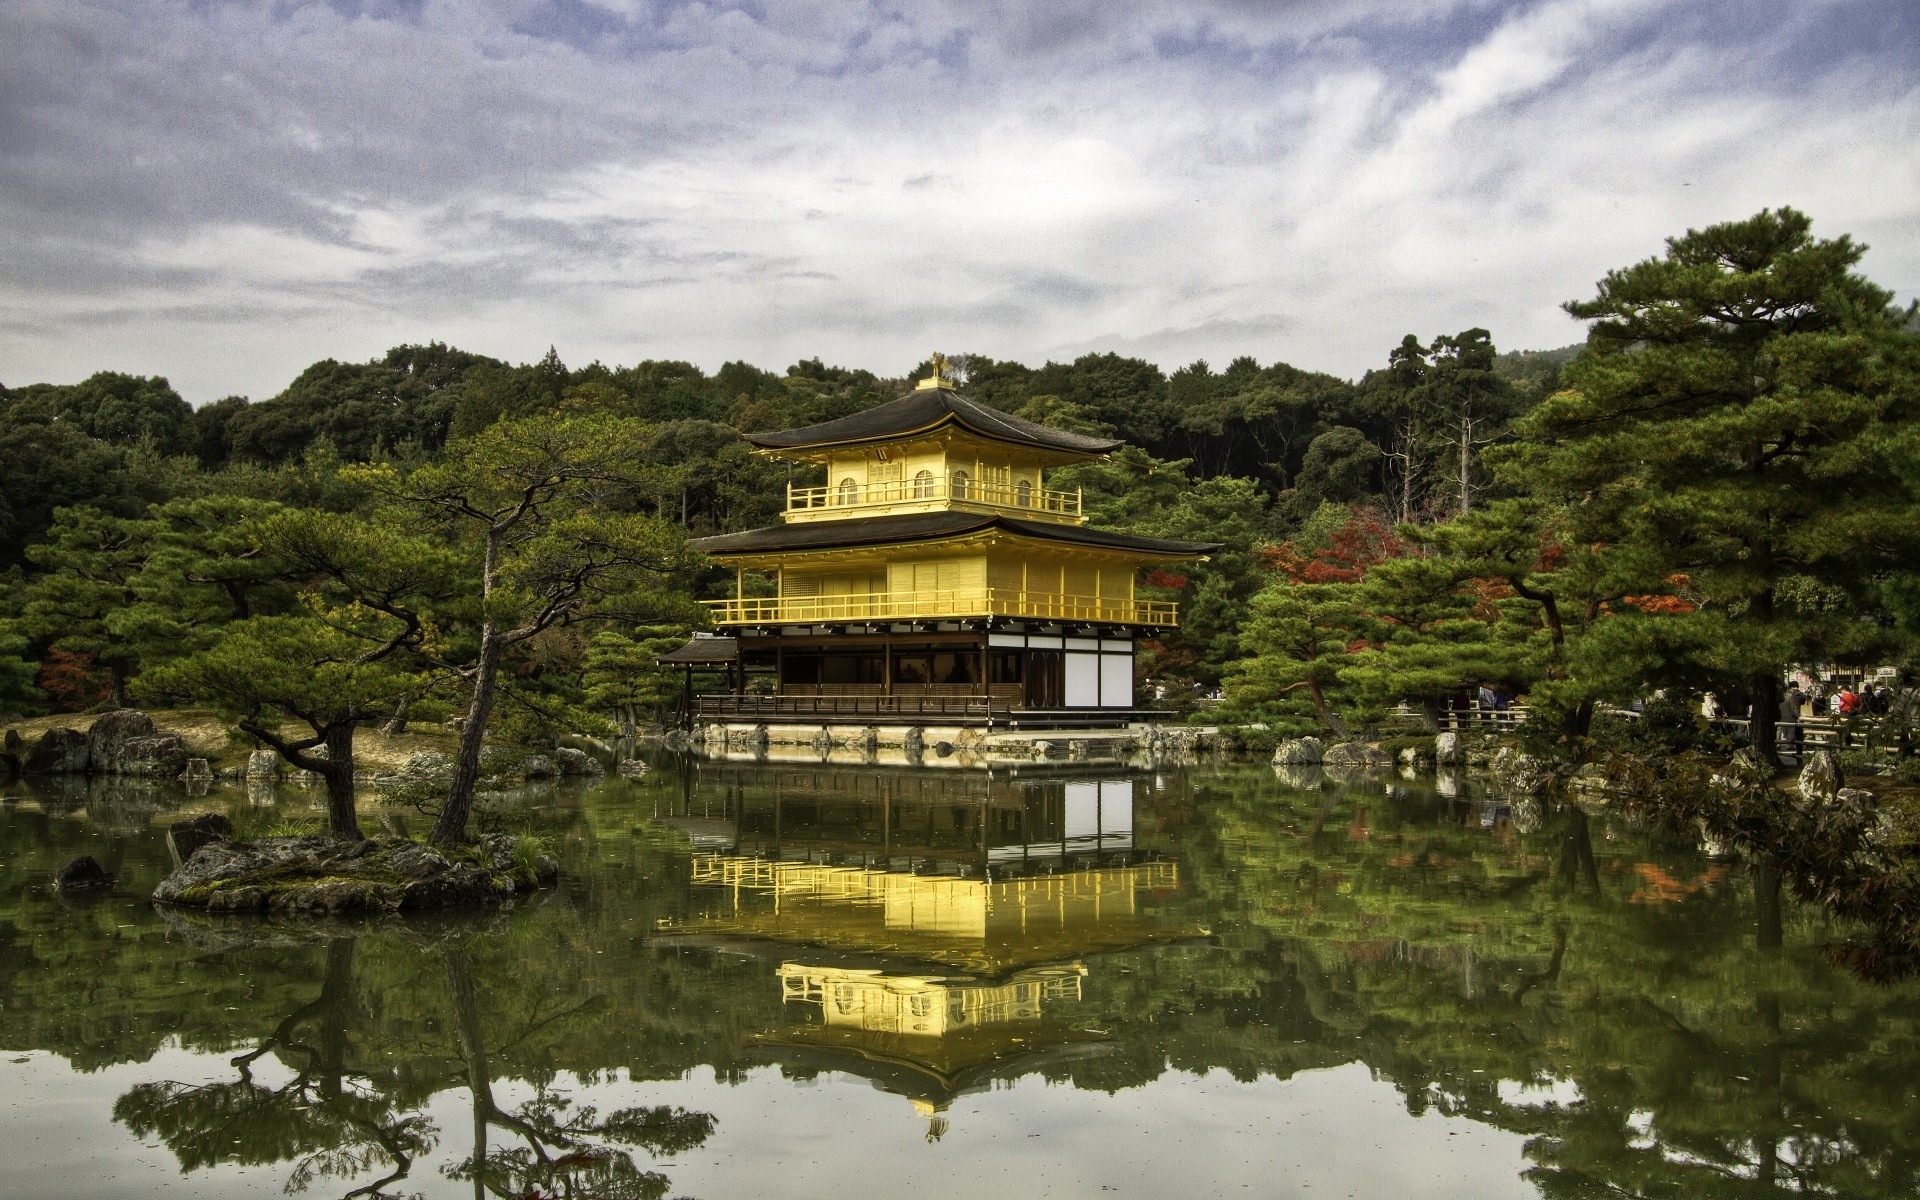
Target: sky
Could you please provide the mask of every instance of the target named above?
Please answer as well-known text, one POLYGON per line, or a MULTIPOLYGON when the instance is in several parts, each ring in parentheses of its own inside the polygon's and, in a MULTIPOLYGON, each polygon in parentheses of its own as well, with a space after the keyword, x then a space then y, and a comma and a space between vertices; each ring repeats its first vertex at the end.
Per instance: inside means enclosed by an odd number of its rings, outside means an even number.
POLYGON ((1174 367, 1244 355, 1357 378, 1401 340, 1486 326, 1502 349, 1561 347, 1584 333, 1558 306, 1685 230, 1787 204, 1871 246, 1860 269, 1905 301, 1920 293, 1920 6, 1905 0, 908 0, 844 4, 817 0, 278 0, 11 0, 0 8, 0 383, 74 382, 100 369, 164 375, 196 405, 234 393, 267 399, 315 359, 366 360, 400 343, 438 340, 515 362, 555 347, 566 363, 742 359, 776 371, 804 357, 901 376, 935 349, 1029 362, 1111 350, 1174 367))

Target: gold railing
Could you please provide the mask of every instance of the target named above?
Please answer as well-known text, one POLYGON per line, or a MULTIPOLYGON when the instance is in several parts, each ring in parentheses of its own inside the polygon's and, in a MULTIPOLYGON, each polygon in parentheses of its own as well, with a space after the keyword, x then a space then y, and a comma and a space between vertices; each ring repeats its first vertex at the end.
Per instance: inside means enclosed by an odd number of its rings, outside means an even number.
POLYGON ((719 625, 800 624, 841 621, 1002 616, 1069 621, 1104 622, 1169 627, 1177 625, 1177 604, 1173 602, 1060 594, 1011 589, 986 588, 957 591, 926 591, 728 599, 706 601, 719 625))
POLYGON ((919 479, 907 479, 877 483, 801 488, 788 485, 787 513, 815 513, 824 510, 844 510, 922 502, 961 501, 1034 512, 1045 515, 1077 518, 1083 514, 1081 492, 1066 492, 1024 485, 984 481, 978 478, 937 475, 919 479))

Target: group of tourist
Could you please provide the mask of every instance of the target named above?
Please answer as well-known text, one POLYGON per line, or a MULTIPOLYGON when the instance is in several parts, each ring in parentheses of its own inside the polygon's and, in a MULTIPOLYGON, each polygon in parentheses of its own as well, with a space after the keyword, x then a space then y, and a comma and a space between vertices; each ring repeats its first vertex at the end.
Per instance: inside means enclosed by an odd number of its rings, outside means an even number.
MULTIPOLYGON (((1845 682, 1830 686, 1826 681, 1808 677, 1803 674, 1789 682, 1780 702, 1778 714, 1778 740, 1798 752, 1804 741, 1802 722, 1805 716, 1821 716, 1844 722, 1855 717, 1885 715, 1893 710, 1898 697, 1892 687, 1865 679, 1856 687, 1845 682)), ((1844 726, 1841 731, 1841 745, 1848 745, 1851 740, 1844 726)))

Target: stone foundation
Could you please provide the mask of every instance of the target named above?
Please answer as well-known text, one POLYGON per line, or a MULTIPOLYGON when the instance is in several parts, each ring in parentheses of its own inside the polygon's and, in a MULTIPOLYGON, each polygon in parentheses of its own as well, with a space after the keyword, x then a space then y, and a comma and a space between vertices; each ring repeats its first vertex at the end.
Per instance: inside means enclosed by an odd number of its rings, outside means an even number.
POLYGON ((1205 727, 1141 725, 1110 729, 994 730, 971 726, 882 724, 866 725, 830 725, 787 723, 712 722, 695 726, 690 749, 703 757, 726 761, 943 767, 964 769, 1024 765, 1133 765, 1184 760, 1212 747, 1214 730, 1205 727))

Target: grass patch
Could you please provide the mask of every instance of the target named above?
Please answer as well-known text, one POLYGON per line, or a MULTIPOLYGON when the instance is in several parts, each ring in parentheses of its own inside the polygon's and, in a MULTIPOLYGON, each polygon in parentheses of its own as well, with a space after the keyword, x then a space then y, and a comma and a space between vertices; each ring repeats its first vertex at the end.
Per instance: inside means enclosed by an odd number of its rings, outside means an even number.
POLYGON ((1413 749, 1420 752, 1425 756, 1431 758, 1435 752, 1435 737, 1431 734, 1408 734, 1386 738, 1379 743, 1379 748, 1397 761, 1402 751, 1408 749, 1413 749))

